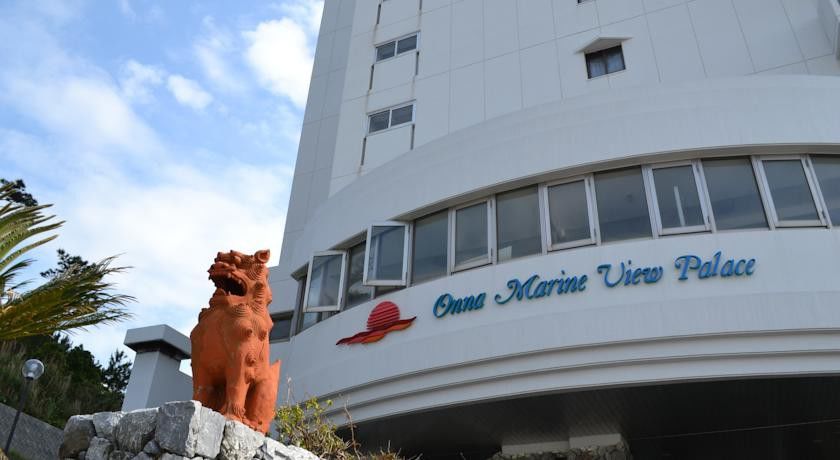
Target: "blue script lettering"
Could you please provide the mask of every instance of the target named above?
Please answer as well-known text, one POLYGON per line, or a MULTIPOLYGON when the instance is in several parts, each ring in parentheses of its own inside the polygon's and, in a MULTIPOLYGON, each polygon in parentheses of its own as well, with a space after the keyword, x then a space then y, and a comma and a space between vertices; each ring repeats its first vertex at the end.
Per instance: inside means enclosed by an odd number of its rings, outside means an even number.
POLYGON ((612 288, 621 284, 626 286, 631 285, 636 285, 643 281, 644 283, 649 284, 658 282, 661 278, 664 271, 661 266, 657 267, 632 268, 632 261, 628 259, 627 264, 621 262, 616 271, 614 280, 611 280, 610 273, 612 270, 612 264, 602 264, 597 267, 597 273, 603 274, 604 282, 607 287, 612 288))
POLYGON ((717 251, 710 260, 703 260, 698 256, 689 254, 675 258, 675 266, 679 271, 679 275, 678 280, 683 281, 687 280, 689 271, 696 270, 698 279, 706 279, 712 277, 719 276, 723 278, 734 276, 750 276, 754 273, 756 260, 754 259, 727 259, 721 264, 723 257, 721 251, 717 251))
POLYGON ((486 293, 481 293, 476 296, 469 296, 462 298, 454 298, 450 293, 446 293, 437 298, 433 308, 434 317, 441 318, 447 315, 454 315, 483 308, 486 296, 486 293))

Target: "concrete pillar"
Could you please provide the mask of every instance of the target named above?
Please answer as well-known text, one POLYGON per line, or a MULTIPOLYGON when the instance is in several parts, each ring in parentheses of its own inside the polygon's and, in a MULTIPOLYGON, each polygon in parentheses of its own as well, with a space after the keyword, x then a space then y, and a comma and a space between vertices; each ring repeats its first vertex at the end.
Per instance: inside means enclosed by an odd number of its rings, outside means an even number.
POLYGON ((128 330, 123 343, 137 353, 133 365, 122 408, 125 411, 159 406, 168 401, 187 400, 192 399, 192 378, 180 371, 181 361, 191 357, 190 339, 167 325, 158 325, 128 330))

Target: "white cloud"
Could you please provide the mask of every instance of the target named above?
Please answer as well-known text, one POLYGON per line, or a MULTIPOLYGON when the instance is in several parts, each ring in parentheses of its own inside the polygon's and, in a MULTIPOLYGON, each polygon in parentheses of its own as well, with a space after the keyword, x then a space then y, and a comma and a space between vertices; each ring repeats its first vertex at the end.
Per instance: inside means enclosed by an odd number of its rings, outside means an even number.
POLYGON ((149 66, 141 64, 134 60, 129 60, 122 66, 121 73, 120 83, 123 95, 132 102, 147 103, 152 100, 150 88, 161 84, 166 74, 163 70, 154 66, 149 66))
POLYGON ((245 53, 246 62, 250 65, 258 80, 265 88, 278 95, 289 98, 297 107, 304 108, 306 101, 315 48, 315 42, 323 6, 323 1, 295 1, 284 5, 280 9, 286 15, 278 20, 265 21, 258 24, 254 30, 242 32, 249 45, 245 53))
POLYGON ((169 75, 167 82, 167 87, 180 104, 199 110, 203 109, 212 102, 213 98, 210 94, 203 90, 200 85, 196 82, 178 75, 169 75))
POLYGON ((244 88, 241 79, 227 60, 237 52, 235 38, 226 30, 216 25, 215 20, 208 16, 203 19, 202 24, 204 31, 203 35, 194 43, 193 48, 194 53, 206 77, 215 85, 224 91, 240 91, 244 88))

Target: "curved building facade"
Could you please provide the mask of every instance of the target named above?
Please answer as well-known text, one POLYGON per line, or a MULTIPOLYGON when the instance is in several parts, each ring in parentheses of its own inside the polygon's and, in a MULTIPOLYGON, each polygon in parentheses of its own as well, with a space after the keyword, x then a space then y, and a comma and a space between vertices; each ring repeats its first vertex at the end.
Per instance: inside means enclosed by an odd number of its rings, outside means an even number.
POLYGON ((840 379, 840 68, 837 45, 840 2, 832 0, 326 0, 279 265, 272 269, 273 356, 283 359, 281 399, 314 396, 335 400, 329 416, 344 424, 344 406, 352 415, 357 437, 367 449, 387 445, 431 457, 486 458, 498 451, 521 453, 625 442, 637 458, 729 458, 709 452, 718 448, 739 458, 829 458, 840 446, 840 399, 834 394, 840 379))

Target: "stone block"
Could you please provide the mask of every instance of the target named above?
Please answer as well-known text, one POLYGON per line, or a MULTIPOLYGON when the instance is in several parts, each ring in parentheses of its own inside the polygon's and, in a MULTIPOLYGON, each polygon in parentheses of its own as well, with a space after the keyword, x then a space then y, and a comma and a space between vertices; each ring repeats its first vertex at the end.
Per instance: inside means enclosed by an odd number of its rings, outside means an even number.
POLYGON ((143 452, 148 454, 153 457, 159 456, 162 452, 159 445, 155 440, 151 440, 143 447, 143 452))
POLYGON ((84 450, 80 452, 77 457, 77 460, 86 460, 87 458, 87 452, 88 451, 84 450))
POLYGON ((131 460, 153 460, 156 458, 144 452, 141 452, 131 460))
POLYGON ((159 456, 159 460, 189 460, 189 458, 173 454, 166 452, 168 453, 164 453, 160 458, 159 456))
POLYGON ((79 415, 70 417, 64 428, 62 443, 59 450, 59 458, 76 458, 81 451, 86 450, 91 441, 96 435, 95 428, 90 415, 79 415))
POLYGON ((114 440, 114 432, 118 423, 125 413, 121 412, 103 412, 99 413, 93 414, 92 419, 96 432, 96 436, 112 441, 114 440))
POLYGON ((91 441, 86 453, 86 460, 109 460, 110 453, 113 451, 113 444, 107 439, 103 437, 94 437, 91 441))
POLYGON ((302 448, 291 445, 287 446, 273 439, 266 437, 264 443, 257 451, 256 458, 263 460, 319 460, 318 456, 302 448))
POLYGON ((116 445, 122 451, 133 452, 132 457, 137 453, 139 453, 148 442, 153 439, 156 425, 156 421, 158 409, 155 408, 151 409, 142 409, 126 413, 119 421, 115 430, 116 445))
POLYGON ((112 451, 107 460, 132 460, 136 454, 126 451, 114 450, 116 451, 112 451))
POLYGON ((222 460, 252 460, 260 447, 263 445, 265 436, 254 431, 242 423, 234 421, 226 421, 221 446, 219 457, 222 460))
POLYGON ((190 458, 197 455, 208 458, 215 458, 219 452, 226 421, 222 415, 204 407, 198 401, 179 401, 165 404, 160 408, 157 417, 157 429, 155 439, 163 450, 190 458))

